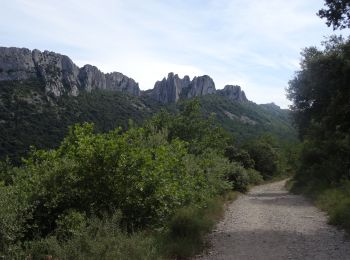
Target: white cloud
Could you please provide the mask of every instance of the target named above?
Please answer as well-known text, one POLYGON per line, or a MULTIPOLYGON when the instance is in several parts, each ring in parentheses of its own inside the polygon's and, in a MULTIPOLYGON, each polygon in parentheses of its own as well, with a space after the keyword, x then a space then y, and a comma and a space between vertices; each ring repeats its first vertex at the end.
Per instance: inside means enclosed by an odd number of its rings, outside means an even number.
POLYGON ((0 28, 0 43, 5 46, 12 46, 47 49, 68 55, 81 66, 86 62, 99 67, 103 72, 119 71, 133 78, 140 83, 142 89, 152 88, 156 80, 160 80, 171 71, 183 75, 188 74, 192 76, 206 74, 211 75, 219 89, 226 84, 240 84, 254 102, 274 102, 285 107, 289 102, 285 99, 284 88, 298 66, 300 48, 318 44, 322 40, 322 36, 332 32, 315 14, 322 6, 321 0, 295 0, 291 1, 279 0, 192 0, 186 1, 154 0, 143 1, 133 0, 87 0, 83 2, 66 0, 57 1, 49 0, 13 0, 4 2, 0 11, 0 22, 7 25, 0 28))

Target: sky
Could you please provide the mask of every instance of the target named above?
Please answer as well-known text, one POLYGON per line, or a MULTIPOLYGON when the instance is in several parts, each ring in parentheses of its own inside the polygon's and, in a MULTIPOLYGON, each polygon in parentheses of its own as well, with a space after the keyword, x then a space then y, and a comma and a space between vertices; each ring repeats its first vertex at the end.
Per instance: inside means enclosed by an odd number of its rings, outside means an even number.
POLYGON ((105 73, 115 71, 121 72, 137 81, 143 90, 153 88, 155 82, 161 79, 171 72, 192 77, 206 74, 212 77, 218 90, 228 84, 240 85, 249 99, 257 103, 274 103, 286 109, 290 104, 285 95, 285 89, 299 67, 300 53, 304 47, 319 46, 324 37, 335 33, 315 13, 324 6, 323 0, 164 0, 86 0, 82 1, 56 0, 0 0, 0 46, 10 47, 25 47, 31 49, 48 50, 67 55, 79 66, 92 63, 105 73))

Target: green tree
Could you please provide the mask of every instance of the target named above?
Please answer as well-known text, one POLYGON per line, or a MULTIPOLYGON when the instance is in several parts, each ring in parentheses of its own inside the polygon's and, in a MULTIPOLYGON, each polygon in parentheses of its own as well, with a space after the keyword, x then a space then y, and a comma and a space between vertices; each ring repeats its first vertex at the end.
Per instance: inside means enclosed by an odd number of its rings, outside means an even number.
POLYGON ((348 0, 325 0, 325 4, 327 8, 319 10, 318 15, 322 18, 326 18, 327 20, 326 24, 329 26, 333 26, 333 29, 341 29, 350 28, 350 1, 348 0))
POLYGON ((270 179, 278 174, 278 169, 279 159, 277 151, 268 143, 261 140, 254 140, 249 143, 246 148, 250 156, 254 161, 254 167, 257 171, 261 173, 261 174, 265 180, 270 179))
POLYGON ((255 163, 253 159, 251 158, 249 153, 245 150, 236 148, 237 147, 232 146, 228 146, 225 150, 225 155, 230 161, 231 162, 236 162, 241 163, 244 168, 254 168, 255 163))
POLYGON ((339 37, 331 37, 327 42, 323 43, 324 49, 320 50, 313 47, 305 49, 301 65, 301 71, 297 72, 295 78, 289 82, 288 95, 289 99, 293 101, 292 109, 296 126, 298 127, 300 136, 304 139, 304 147, 301 154, 301 167, 296 177, 304 180, 308 178, 321 180, 322 179, 327 182, 334 182, 338 181, 342 178, 349 178, 350 166, 350 138, 349 134, 350 128, 350 108, 349 104, 350 100, 350 42, 339 37))

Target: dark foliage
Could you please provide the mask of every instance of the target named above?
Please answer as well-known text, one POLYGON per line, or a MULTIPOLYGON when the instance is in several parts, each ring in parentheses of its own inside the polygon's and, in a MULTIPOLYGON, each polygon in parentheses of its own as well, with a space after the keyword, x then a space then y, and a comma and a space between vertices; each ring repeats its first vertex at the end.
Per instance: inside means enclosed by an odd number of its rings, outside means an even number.
POLYGON ((305 49, 303 55, 302 70, 297 73, 295 78, 289 83, 288 96, 293 102, 292 108, 296 124, 298 128, 300 136, 304 139, 304 147, 302 151, 300 178, 311 178, 322 179, 328 182, 335 182, 345 178, 349 178, 350 166, 350 145, 349 141, 350 121, 350 76, 350 68, 349 64, 350 58, 350 44, 349 40, 343 42, 342 38, 332 37, 329 41, 325 43, 325 49, 322 51, 312 48, 305 49))
POLYGON ((349 191, 350 169, 350 63, 350 40, 344 40, 340 37, 331 37, 324 45, 324 50, 319 50, 315 48, 308 48, 303 52, 302 69, 289 84, 289 97, 293 102, 292 108, 296 124, 303 141, 296 173, 294 180, 293 191, 302 192, 313 198, 320 207, 329 213, 331 223, 342 226, 350 232, 350 195, 349 191))
POLYGON ((91 93, 82 93, 76 97, 70 97, 64 96, 58 99, 52 99, 46 96, 43 83, 37 80, 31 80, 27 81, 16 81, 0 82, 0 160, 8 156, 17 164, 28 152, 31 145, 39 149, 45 149, 57 147, 67 133, 70 126, 76 123, 91 122, 95 123, 97 131, 102 132, 108 131, 120 126, 126 129, 131 118, 137 125, 160 109, 160 105, 150 99, 144 98, 138 98, 120 92, 112 91, 95 91, 91 93))
POLYGON ((318 13, 318 15, 322 18, 328 19, 327 20, 326 24, 329 26, 333 26, 333 29, 341 29, 350 28, 350 1, 348 0, 325 0, 325 5, 328 9, 321 9, 318 13))

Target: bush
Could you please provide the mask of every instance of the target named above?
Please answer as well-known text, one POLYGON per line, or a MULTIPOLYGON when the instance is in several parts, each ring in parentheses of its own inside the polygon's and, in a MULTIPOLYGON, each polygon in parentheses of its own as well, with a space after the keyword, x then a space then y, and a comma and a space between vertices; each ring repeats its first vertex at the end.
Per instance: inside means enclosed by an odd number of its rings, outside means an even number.
POLYGON ((160 236, 158 239, 158 243, 160 246, 160 254, 168 258, 185 259, 189 257, 201 252, 206 245, 206 241, 205 237, 207 233, 211 231, 214 225, 223 214, 223 207, 225 202, 236 198, 237 194, 232 192, 226 197, 221 196, 214 198, 208 199, 203 207, 197 207, 194 205, 180 209, 175 213, 167 225, 167 230, 164 235, 160 236))
POLYGON ((263 182, 263 178, 261 174, 257 171, 253 169, 246 169, 247 175, 248 175, 249 183, 252 185, 257 185, 262 183, 263 182))
POLYGON ((26 230, 25 225, 26 221, 31 218, 31 206, 25 203, 21 193, 15 187, 11 186, 3 187, 5 186, 0 186, 0 253, 7 253, 10 249, 10 245, 16 243, 22 239, 26 230))
POLYGON ((254 161, 255 162, 254 166, 255 170, 259 171, 265 180, 268 180, 279 174, 278 169, 279 171, 279 158, 277 153, 273 147, 267 142, 259 140, 260 141, 255 141, 250 143, 247 147, 249 153, 251 157, 254 161))
POLYGON ((59 215, 56 221, 56 227, 57 225, 55 232, 56 235, 59 240, 66 240, 74 236, 79 234, 86 226, 86 218, 85 214, 80 213, 75 210, 70 210, 65 213, 61 215, 59 215))
POLYGON ((254 164, 255 164, 254 160, 252 159, 247 151, 243 150, 241 150, 233 146, 229 146, 225 148, 225 155, 230 161, 231 162, 237 162, 241 164, 245 168, 254 168, 254 164))
POLYGON ((246 192, 248 189, 250 182, 248 174, 246 170, 240 165, 236 163, 231 163, 226 177, 232 184, 233 185, 233 189, 242 192, 246 192))
POLYGON ((105 216, 102 219, 94 218, 89 219, 85 228, 81 229, 80 232, 72 234, 70 238, 64 241, 58 240, 55 236, 51 236, 44 239, 35 240, 26 244, 23 249, 17 249, 17 251, 12 253, 12 258, 25 258, 29 256, 33 259, 44 259, 51 256, 54 259, 75 259, 79 260, 98 259, 157 259, 159 258, 153 237, 138 233, 131 235, 124 234, 119 228, 120 220, 120 214, 118 213, 109 217, 105 216))
POLYGON ((350 181, 346 181, 334 187, 325 189, 321 187, 314 196, 316 197, 316 202, 319 207, 324 210, 328 212, 330 219, 329 218, 330 223, 340 226, 344 228, 350 232, 350 181))

